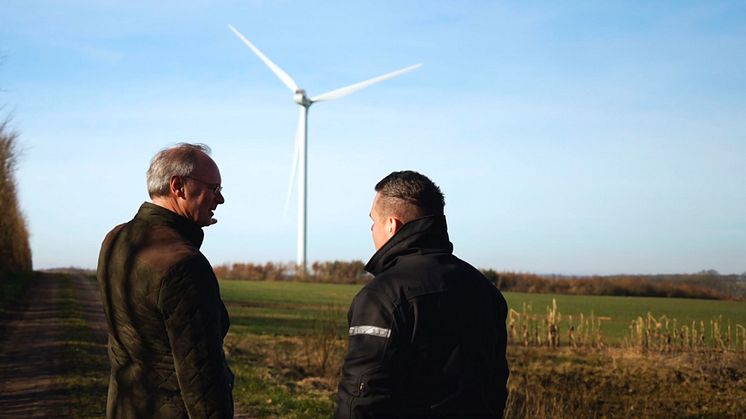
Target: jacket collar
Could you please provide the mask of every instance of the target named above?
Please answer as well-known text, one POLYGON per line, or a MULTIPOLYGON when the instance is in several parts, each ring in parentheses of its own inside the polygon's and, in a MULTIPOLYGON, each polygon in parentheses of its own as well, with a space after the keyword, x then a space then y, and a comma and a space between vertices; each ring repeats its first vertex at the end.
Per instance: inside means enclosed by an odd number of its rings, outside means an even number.
POLYGON ((422 253, 443 252, 452 253, 453 247, 448 237, 446 220, 444 215, 437 215, 420 218, 409 222, 404 225, 374 254, 366 265, 365 270, 373 275, 377 275, 385 270, 393 264, 399 256, 414 253, 422 253))
POLYGON ((204 238, 204 232, 200 226, 188 219, 158 205, 148 202, 144 202, 140 207, 135 218, 152 225, 158 225, 170 227, 179 233, 183 238, 194 246, 199 250, 204 238))

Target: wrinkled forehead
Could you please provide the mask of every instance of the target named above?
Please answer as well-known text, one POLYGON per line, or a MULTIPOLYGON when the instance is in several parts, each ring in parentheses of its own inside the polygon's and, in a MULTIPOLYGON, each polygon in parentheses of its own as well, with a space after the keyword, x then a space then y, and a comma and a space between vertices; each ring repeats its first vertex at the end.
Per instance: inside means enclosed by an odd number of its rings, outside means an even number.
POLYGON ((201 152, 197 154, 197 163, 193 172, 192 175, 206 182, 220 184, 222 179, 217 164, 207 155, 201 152))

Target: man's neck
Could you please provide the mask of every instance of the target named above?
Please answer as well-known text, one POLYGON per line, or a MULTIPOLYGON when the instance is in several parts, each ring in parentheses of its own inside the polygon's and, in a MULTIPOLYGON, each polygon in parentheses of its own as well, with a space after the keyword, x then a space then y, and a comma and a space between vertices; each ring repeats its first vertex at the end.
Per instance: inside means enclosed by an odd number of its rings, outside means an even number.
POLYGON ((171 197, 158 196, 160 197, 155 197, 151 198, 151 202, 155 205, 159 206, 177 214, 182 215, 179 210, 179 208, 175 200, 171 197))

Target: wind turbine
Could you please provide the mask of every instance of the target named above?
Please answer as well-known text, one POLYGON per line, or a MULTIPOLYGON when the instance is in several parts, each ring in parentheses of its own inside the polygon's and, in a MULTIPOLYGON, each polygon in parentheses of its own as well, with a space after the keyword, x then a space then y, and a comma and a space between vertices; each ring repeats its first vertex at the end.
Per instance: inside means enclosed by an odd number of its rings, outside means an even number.
POLYGON ((300 107, 300 114, 295 138, 294 155, 285 208, 287 207, 292 190, 292 185, 297 169, 298 173, 298 213, 297 236, 297 264, 302 267, 302 274, 306 274, 306 242, 307 190, 307 123, 308 109, 313 103, 330 100, 338 99, 376 83, 389 79, 419 68, 423 64, 417 64, 373 78, 309 98, 304 90, 299 88, 291 77, 267 57, 253 44, 240 33, 236 28, 229 24, 228 26, 233 33, 247 45, 294 94, 294 100, 300 107))

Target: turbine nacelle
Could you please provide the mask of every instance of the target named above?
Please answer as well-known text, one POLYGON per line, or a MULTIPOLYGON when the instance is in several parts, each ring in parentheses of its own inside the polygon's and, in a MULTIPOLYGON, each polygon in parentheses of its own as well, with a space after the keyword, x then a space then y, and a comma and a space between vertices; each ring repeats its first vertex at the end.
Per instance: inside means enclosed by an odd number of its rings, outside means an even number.
POLYGON ((296 89, 294 95, 294 99, 295 103, 305 107, 308 107, 314 102, 306 96, 306 94, 305 90, 301 89, 296 89))

